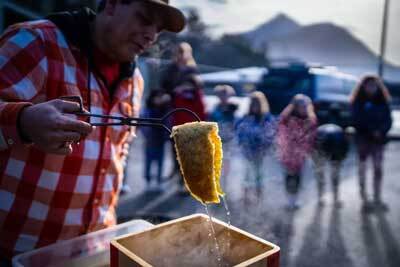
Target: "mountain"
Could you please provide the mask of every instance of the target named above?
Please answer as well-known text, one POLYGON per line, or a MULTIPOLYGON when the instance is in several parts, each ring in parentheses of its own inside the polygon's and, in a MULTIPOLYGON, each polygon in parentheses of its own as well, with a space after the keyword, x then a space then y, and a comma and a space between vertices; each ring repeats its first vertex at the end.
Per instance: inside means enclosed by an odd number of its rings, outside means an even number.
POLYGON ((271 20, 259 26, 253 30, 243 34, 242 37, 250 43, 252 48, 257 51, 261 51, 265 49, 265 45, 271 40, 287 35, 291 33, 295 32, 302 27, 295 21, 286 15, 284 14, 279 14, 271 20))
MULTIPOLYGON (((321 23, 302 26, 284 14, 282 14, 249 32, 240 34, 254 50, 258 51, 262 50, 268 59, 272 61, 279 60, 294 60, 336 66, 342 70, 358 76, 367 73, 376 72, 379 60, 378 56, 360 40, 354 36, 346 29, 340 26, 330 23, 321 23)), ((385 79, 392 81, 400 81, 400 67, 385 62, 385 79)))
POLYGON ((363 43, 350 34, 347 30, 332 24, 324 23, 301 27, 298 31, 276 38, 268 42, 266 54, 274 59, 277 59, 294 56, 300 59, 311 61, 317 61, 324 60, 321 63, 336 65, 353 65, 374 64, 373 52, 366 47, 363 43))

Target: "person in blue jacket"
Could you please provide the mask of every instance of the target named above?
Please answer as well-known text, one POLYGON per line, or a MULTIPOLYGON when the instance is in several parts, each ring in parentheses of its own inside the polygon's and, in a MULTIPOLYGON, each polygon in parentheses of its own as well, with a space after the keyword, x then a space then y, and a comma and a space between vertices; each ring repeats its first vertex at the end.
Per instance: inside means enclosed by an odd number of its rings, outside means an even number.
MULTIPOLYGON (((168 132, 161 128, 143 127, 141 128, 144 138, 144 153, 145 159, 144 174, 147 184, 147 189, 150 189, 152 181, 155 180, 159 189, 163 190, 162 184, 163 180, 162 178, 164 163, 165 145, 169 138, 168 132), (156 175, 152 175, 152 166, 156 165, 156 175)), ((171 100, 170 95, 161 90, 157 89, 156 90, 152 90, 146 102, 146 107, 142 113, 142 117, 147 118, 161 118, 168 112, 171 100)))
POLYGON ((248 201, 249 192, 255 189, 258 200, 262 195, 263 165, 263 161, 266 155, 274 141, 277 125, 276 121, 270 112, 268 100, 262 92, 256 91, 249 96, 251 100, 248 114, 238 121, 236 125, 236 132, 239 146, 244 157, 247 161, 247 168, 244 188, 245 192, 244 200, 248 201))
POLYGON ((373 162, 374 174, 374 204, 378 207, 386 208, 381 198, 382 183, 383 177, 383 170, 382 166, 384 157, 384 149, 387 142, 387 135, 392 125, 391 109, 390 107, 391 97, 388 90, 380 78, 375 76, 365 76, 361 81, 354 91, 351 98, 351 102, 353 121, 353 125, 356 130, 356 140, 358 149, 359 161, 359 172, 360 194, 365 206, 368 201, 366 190, 367 159, 371 157, 373 162))

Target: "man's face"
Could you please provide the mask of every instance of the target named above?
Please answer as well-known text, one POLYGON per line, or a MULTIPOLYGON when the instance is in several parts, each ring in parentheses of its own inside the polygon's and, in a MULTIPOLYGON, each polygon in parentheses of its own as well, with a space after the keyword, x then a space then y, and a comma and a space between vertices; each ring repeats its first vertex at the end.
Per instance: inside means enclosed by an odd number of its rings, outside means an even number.
POLYGON ((160 25, 161 24, 160 20, 149 8, 146 4, 139 1, 135 1, 130 4, 112 3, 109 0, 104 11, 106 15, 106 36, 103 38, 107 51, 111 58, 120 62, 132 61, 135 57, 143 52, 147 49, 154 43, 161 28, 160 25))

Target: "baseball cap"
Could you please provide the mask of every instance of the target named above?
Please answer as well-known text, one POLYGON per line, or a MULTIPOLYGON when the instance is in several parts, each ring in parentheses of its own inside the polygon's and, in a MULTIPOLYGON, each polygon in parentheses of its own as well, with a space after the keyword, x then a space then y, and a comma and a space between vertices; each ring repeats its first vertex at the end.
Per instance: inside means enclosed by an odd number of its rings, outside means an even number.
POLYGON ((142 0, 143 2, 148 3, 152 11, 153 11, 157 14, 159 14, 162 22, 162 26, 164 30, 176 33, 182 31, 185 26, 186 22, 185 16, 184 16, 183 12, 178 9, 179 8, 174 7, 169 4, 169 0, 142 0))

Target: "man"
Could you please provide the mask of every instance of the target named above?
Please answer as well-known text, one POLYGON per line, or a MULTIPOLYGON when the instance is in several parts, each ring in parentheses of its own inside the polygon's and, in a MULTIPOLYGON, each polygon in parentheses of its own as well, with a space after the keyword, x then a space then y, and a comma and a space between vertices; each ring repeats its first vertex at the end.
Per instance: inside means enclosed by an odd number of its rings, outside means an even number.
MULTIPOLYGON (((121 116, 137 116, 143 85, 142 77, 134 64, 135 57, 151 46, 160 31, 180 32, 186 23, 182 12, 168 4, 168 0, 102 0, 99 5, 98 15, 87 8, 78 12, 55 14, 44 20, 19 24, 10 27, 0 39, 0 260, 9 261, 13 255, 110 226, 116 223, 115 210, 122 179, 122 162, 124 158, 124 148, 133 132, 128 126, 104 127, 93 128, 88 121, 79 120, 71 114, 80 110, 77 103, 58 99, 62 96, 78 95, 82 97, 85 109, 94 113, 121 116)), ((91 123, 102 121, 92 119, 91 123)))

